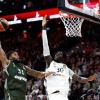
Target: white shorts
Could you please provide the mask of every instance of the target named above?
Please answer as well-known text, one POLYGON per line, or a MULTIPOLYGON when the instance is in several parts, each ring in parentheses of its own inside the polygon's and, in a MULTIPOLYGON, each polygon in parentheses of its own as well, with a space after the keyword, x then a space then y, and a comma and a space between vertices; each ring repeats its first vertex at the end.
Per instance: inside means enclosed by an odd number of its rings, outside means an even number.
POLYGON ((49 100, 68 100, 67 94, 66 96, 60 93, 55 93, 53 94, 48 95, 49 100))

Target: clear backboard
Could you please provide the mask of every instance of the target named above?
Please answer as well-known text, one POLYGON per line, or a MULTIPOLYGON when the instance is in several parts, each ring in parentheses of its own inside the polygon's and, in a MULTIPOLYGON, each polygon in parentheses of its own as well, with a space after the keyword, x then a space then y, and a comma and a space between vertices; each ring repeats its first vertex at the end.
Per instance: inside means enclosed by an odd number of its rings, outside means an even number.
MULTIPOLYGON (((77 3, 73 3, 69 1, 71 0, 58 0, 58 8, 62 11, 66 13, 68 13, 72 14, 77 15, 82 18, 89 21, 99 24, 100 24, 99 7, 100 5, 99 3, 99 0, 78 0, 79 1, 81 2, 77 3)), ((74 0, 76 1, 78 1, 76 0, 74 0)))

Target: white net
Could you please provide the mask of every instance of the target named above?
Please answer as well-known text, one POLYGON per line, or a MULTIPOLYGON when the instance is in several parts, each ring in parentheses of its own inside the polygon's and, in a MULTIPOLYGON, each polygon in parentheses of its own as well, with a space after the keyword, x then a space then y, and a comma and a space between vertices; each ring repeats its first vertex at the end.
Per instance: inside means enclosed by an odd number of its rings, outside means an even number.
POLYGON ((85 19, 83 19, 80 17, 73 16, 73 15, 65 17, 63 13, 60 13, 60 18, 62 21, 65 27, 66 31, 66 36, 71 37, 78 37, 76 36, 81 37, 82 37, 81 32, 81 27, 84 20, 85 19))

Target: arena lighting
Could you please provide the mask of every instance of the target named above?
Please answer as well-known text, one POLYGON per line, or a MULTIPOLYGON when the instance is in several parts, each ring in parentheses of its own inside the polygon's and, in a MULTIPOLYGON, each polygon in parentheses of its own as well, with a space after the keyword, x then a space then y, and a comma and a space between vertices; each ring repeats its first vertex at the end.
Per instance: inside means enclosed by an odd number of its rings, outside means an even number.
POLYGON ((0 10, 0 13, 2 13, 2 10, 0 10))
POLYGON ((15 20, 11 21, 7 22, 11 25, 17 24, 21 24, 23 22, 21 20, 17 20, 17 16, 15 14, 14 19, 15 20))
MULTIPOLYGON (((22 20, 26 20, 26 22, 31 22, 38 21, 42 20, 44 15, 47 14, 49 15, 50 19, 59 18, 59 10, 56 8, 52 8, 50 9, 35 11, 33 11, 22 13, 11 15, 7 15, 3 16, 0 15, 1 18, 4 18, 8 20, 10 25, 17 24, 21 24, 22 22, 22 20), (15 15, 16 15, 17 19, 15 18, 17 20, 14 20, 15 15)), ((91 8, 95 7, 97 3, 98 2, 93 2, 90 4, 89 2, 88 6, 91 8)), ((80 8, 83 8, 83 6, 84 5, 80 4, 75 5, 80 8)))
MULTIPOLYGON (((27 23, 28 22, 40 21, 44 18, 42 17, 39 17, 35 18, 31 18, 27 19, 27 23)), ((21 20, 18 20, 14 21, 9 21, 8 23, 11 25, 17 24, 21 24, 23 22, 21 20)), ((55 19, 60 17, 59 14, 54 14, 56 15, 52 15, 51 14, 50 19, 55 19)))
POLYGON ((42 20, 44 18, 42 17, 39 17, 35 18, 31 18, 27 19, 27 22, 38 21, 42 20))
MULTIPOLYGON (((39 21, 43 20, 43 17, 39 17, 35 18, 31 18, 27 19, 27 22, 30 22, 39 21)), ((55 19, 60 17, 59 14, 54 14, 56 15, 52 15, 48 16, 51 18, 49 19, 55 19)))
POLYGON ((23 22, 20 20, 16 20, 18 21, 9 21, 8 23, 11 25, 17 24, 21 24, 23 22))
POLYGON ((5 0, 0 0, 0 2, 3 2, 5 0))
POLYGON ((51 15, 50 18, 51 19, 59 18, 61 16, 58 14, 54 14, 56 15, 51 15))

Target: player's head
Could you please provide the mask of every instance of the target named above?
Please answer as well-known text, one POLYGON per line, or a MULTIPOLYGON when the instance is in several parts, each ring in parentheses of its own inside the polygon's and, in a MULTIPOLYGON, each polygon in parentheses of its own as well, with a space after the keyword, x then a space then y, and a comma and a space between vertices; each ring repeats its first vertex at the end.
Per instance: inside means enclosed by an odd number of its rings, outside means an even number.
POLYGON ((15 49, 13 52, 13 50, 7 53, 7 55, 8 59, 11 60, 15 60, 19 61, 19 56, 17 51, 15 49))
POLYGON ((59 62, 64 62, 64 52, 60 51, 58 51, 55 55, 54 59, 59 62))

